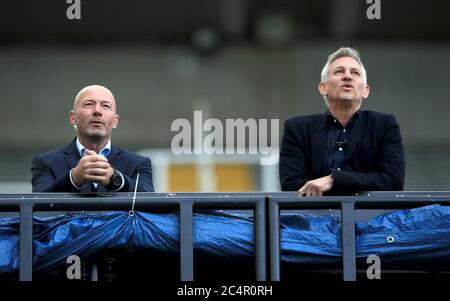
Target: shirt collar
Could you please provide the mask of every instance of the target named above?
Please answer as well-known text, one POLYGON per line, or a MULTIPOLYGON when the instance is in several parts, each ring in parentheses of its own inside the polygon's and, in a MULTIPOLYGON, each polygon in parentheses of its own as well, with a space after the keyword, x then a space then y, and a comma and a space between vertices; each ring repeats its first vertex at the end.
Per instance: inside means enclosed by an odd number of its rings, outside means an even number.
MULTIPOLYGON (((102 156, 106 157, 109 155, 111 148, 111 140, 109 140, 107 144, 105 146, 100 152, 99 155, 102 156)), ((76 145, 78 150, 81 157, 83 157, 86 148, 83 146, 79 140, 78 136, 76 140, 76 145)))
MULTIPOLYGON (((326 119, 327 117, 327 122, 330 124, 335 124, 337 120, 330 112, 329 109, 325 112, 326 119)), ((358 109, 354 114, 350 120, 349 121, 346 127, 351 127, 351 125, 356 121, 354 120, 358 119, 361 111, 361 109, 358 109)))

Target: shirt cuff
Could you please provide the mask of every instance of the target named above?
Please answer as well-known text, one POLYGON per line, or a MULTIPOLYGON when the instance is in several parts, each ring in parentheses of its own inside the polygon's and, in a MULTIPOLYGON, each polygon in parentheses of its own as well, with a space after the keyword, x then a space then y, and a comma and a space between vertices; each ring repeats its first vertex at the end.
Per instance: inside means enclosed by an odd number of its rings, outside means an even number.
POLYGON ((77 189, 81 190, 83 188, 78 186, 74 183, 72 176, 72 173, 73 169, 71 169, 69 175, 70 181, 73 186, 77 189))

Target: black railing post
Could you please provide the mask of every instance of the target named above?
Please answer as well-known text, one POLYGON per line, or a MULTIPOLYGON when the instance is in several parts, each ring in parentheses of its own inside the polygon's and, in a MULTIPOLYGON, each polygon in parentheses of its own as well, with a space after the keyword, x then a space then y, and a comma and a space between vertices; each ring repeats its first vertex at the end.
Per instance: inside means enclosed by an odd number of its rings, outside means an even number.
POLYGON ((281 258, 280 247, 281 243, 280 236, 280 220, 279 216, 280 214, 279 203, 269 198, 268 212, 269 220, 269 239, 270 273, 270 281, 280 281, 280 266, 281 258))
POLYGON ((192 221, 193 205, 191 201, 180 201, 180 277, 181 281, 194 281, 193 264, 193 226, 192 221))
POLYGON ((355 236, 355 207, 353 202, 342 201, 341 205, 342 225, 342 244, 343 266, 343 281, 356 281, 356 259, 355 236))
POLYGON ((265 198, 261 199, 263 200, 257 202, 255 206, 254 218, 255 222, 254 226, 255 244, 255 251, 256 255, 255 257, 256 263, 256 281, 267 281, 267 267, 266 236, 266 217, 265 198))
POLYGON ((33 203, 22 203, 20 206, 20 266, 19 277, 20 281, 32 281, 33 255, 33 203))

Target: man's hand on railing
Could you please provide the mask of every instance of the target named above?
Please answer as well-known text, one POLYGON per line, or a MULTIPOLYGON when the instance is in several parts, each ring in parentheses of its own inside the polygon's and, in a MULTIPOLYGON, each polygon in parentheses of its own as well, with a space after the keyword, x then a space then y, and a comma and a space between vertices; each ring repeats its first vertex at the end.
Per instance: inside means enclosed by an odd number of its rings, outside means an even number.
POLYGON ((333 180, 330 175, 320 178, 306 182, 304 186, 297 192, 301 196, 322 196, 323 193, 330 190, 333 186, 333 180))

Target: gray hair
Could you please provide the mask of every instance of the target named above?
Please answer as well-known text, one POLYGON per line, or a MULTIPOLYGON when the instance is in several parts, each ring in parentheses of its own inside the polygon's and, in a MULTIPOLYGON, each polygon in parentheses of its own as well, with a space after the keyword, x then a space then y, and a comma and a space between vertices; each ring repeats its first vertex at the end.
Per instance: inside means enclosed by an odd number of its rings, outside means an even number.
POLYGON ((331 63, 340 58, 344 57, 348 57, 352 58, 357 61, 360 65, 361 66, 362 76, 364 84, 367 84, 367 74, 363 64, 361 60, 360 55, 358 51, 352 48, 348 47, 342 47, 330 55, 329 56, 327 62, 322 70, 321 75, 321 81, 323 82, 327 79, 331 63))
MULTIPOLYGON (((321 81, 324 82, 327 80, 330 67, 331 63, 332 63, 336 60, 343 57, 348 57, 352 58, 357 61, 360 65, 361 67, 362 77, 364 84, 367 84, 367 74, 363 64, 361 60, 360 55, 358 51, 352 48, 348 47, 342 47, 330 55, 329 56, 325 65, 321 73, 321 81)), ((328 100, 326 95, 323 96, 323 97, 328 107, 328 100)))

